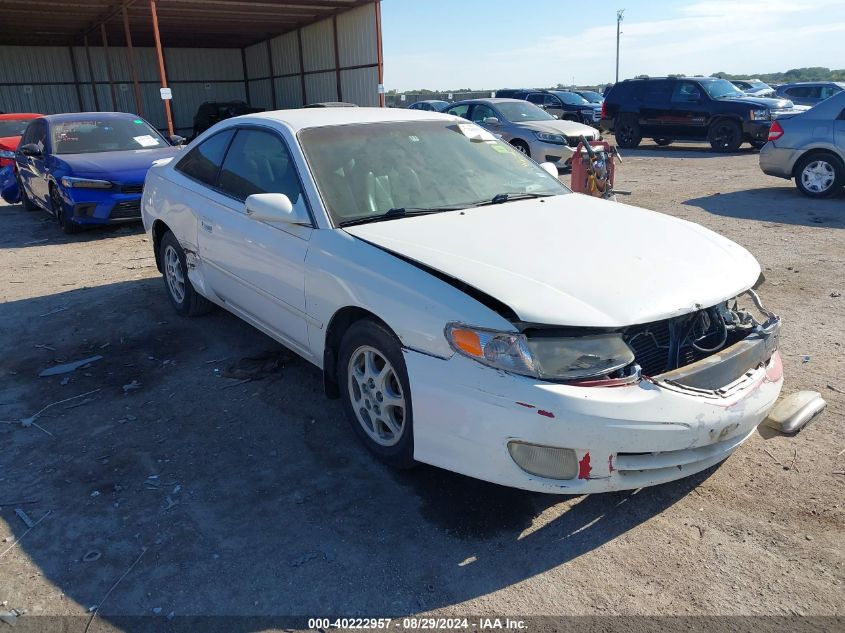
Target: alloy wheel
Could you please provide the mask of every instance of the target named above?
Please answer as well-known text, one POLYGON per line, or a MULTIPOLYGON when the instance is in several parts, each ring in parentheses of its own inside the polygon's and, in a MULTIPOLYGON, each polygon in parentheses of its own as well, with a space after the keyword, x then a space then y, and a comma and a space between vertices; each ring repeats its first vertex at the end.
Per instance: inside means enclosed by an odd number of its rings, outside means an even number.
POLYGON ((407 407, 400 380, 394 368, 383 354, 371 346, 361 346, 351 355, 347 372, 349 396, 356 419, 367 435, 377 444, 387 447, 397 444, 403 436, 407 407))
POLYGON ((832 186, 835 179, 835 171, 833 165, 824 160, 816 160, 807 164, 801 172, 801 178, 803 186, 809 191, 816 193, 822 193, 828 190, 832 186))
POLYGON ((182 270, 181 261, 178 254, 172 245, 168 245, 165 250, 165 274, 167 281, 168 287, 176 303, 183 304, 185 297, 185 279, 182 270))

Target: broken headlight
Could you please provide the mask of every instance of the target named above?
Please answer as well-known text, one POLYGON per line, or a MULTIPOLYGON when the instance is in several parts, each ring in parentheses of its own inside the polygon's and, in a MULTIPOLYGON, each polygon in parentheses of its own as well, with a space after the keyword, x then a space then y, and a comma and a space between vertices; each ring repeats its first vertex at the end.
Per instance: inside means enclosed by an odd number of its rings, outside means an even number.
POLYGON ((626 367, 634 361, 634 354, 619 334, 608 334, 574 337, 543 337, 529 338, 520 333, 494 331, 453 323, 446 326, 445 335, 451 346, 456 352, 489 366, 515 373, 547 380, 576 380, 603 376, 626 367))

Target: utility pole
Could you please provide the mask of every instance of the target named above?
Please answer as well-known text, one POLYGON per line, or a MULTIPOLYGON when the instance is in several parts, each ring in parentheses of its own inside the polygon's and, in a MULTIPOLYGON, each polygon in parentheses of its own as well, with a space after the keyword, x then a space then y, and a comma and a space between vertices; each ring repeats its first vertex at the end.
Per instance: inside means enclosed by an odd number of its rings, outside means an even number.
POLYGON ((621 22, 624 18, 624 13, 625 9, 618 9, 617 12, 617 27, 616 50, 616 84, 619 80, 619 58, 620 36, 621 32, 620 28, 621 22))

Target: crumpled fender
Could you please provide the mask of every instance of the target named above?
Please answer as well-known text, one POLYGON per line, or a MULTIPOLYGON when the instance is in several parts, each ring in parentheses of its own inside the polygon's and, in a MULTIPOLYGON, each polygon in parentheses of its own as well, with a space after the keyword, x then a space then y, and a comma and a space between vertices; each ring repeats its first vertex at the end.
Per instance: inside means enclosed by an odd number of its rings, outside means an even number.
POLYGON ((0 197, 6 202, 10 204, 17 204, 21 199, 19 187, 15 175, 15 171, 13 166, 0 168, 0 197))

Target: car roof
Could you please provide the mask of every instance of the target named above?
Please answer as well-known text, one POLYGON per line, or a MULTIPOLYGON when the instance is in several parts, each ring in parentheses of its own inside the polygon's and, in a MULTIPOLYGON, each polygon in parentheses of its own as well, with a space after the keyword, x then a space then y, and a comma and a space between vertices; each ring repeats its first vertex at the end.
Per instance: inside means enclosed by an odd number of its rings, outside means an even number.
POLYGON ((270 111, 236 117, 227 121, 272 121, 284 124, 295 132, 304 128, 388 122, 436 120, 444 120, 453 121, 455 117, 435 112, 405 108, 351 107, 308 108, 270 111))
POLYGON ((722 78, 709 76, 707 77, 676 77, 657 76, 653 77, 640 77, 623 80, 626 82, 633 82, 654 80, 685 81, 703 81, 707 82, 720 80, 722 78))
POLYGON ((136 119, 141 118, 136 114, 121 112, 78 112, 74 113, 68 113, 45 115, 41 117, 50 123, 59 123, 69 121, 90 120, 94 119, 103 120, 136 119))
POLYGON ((845 82, 834 81, 824 80, 818 81, 794 82, 783 84, 779 87, 808 86, 817 86, 836 85, 845 88, 845 82))
POLYGON ((488 98, 480 98, 463 100, 449 105, 451 106, 465 104, 473 104, 482 103, 486 104, 515 103, 525 104, 526 100, 510 98, 501 97, 492 97, 488 98))
POLYGON ((13 120, 30 119, 39 118, 43 115, 36 113, 7 113, 3 114, 0 114, 0 120, 13 120))

